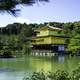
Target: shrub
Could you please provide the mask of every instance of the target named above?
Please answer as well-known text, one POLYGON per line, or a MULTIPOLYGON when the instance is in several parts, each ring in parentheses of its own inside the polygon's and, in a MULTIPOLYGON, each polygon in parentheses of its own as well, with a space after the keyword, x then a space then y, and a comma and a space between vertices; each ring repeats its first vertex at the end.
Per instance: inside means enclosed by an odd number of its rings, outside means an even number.
POLYGON ((24 80, 80 80, 80 65, 77 69, 73 70, 71 74, 69 72, 65 71, 63 71, 59 70, 54 73, 52 72, 48 72, 47 74, 43 72, 35 72, 29 77, 24 78, 24 80))

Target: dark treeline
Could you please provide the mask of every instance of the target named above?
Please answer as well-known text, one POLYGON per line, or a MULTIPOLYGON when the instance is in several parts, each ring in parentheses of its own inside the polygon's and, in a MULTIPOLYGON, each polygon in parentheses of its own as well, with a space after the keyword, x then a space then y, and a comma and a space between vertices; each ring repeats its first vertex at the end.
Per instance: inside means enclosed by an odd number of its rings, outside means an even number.
POLYGON ((76 22, 70 22, 66 23, 52 22, 47 22, 43 24, 29 24, 23 23, 25 24, 18 23, 8 24, 7 26, 3 27, 0 28, 0 52, 1 54, 5 52, 3 51, 9 50, 7 51, 12 51, 13 53, 18 52, 27 53, 28 50, 29 52, 29 47, 30 45, 29 46, 30 40, 29 42, 31 36, 35 35, 34 30, 34 29, 46 26, 47 24, 51 26, 58 27, 63 29, 64 30, 58 33, 60 34, 64 34, 66 36, 70 37, 70 38, 66 40, 66 42, 68 46, 68 49, 67 47, 66 51, 70 51, 72 53, 80 53, 80 21, 76 22))
MULTIPOLYGON (((24 23, 25 24, 15 23, 13 24, 9 24, 5 27, 0 28, 0 34, 5 35, 18 35, 22 32, 23 28, 26 30, 26 33, 28 29, 28 33, 31 29, 32 31, 31 26, 28 26, 28 25, 24 23)), ((32 35, 30 33, 27 35, 32 35)))
POLYGON ((58 27, 63 29, 67 31, 67 33, 70 32, 68 33, 75 31, 77 33, 79 33, 80 26, 80 22, 72 22, 74 23, 70 22, 66 23, 52 22, 47 22, 43 24, 28 24, 24 23, 24 24, 17 23, 9 24, 5 27, 1 27, 0 30, 0 34, 5 35, 3 34, 8 35, 12 35, 12 34, 16 35, 20 34, 23 30, 24 29, 27 31, 25 32, 30 32, 29 34, 25 34, 27 35, 31 35, 31 33, 32 31, 34 30, 33 29, 46 26, 48 24, 51 26, 58 27), (32 30, 31 32, 30 30, 31 30, 32 30))

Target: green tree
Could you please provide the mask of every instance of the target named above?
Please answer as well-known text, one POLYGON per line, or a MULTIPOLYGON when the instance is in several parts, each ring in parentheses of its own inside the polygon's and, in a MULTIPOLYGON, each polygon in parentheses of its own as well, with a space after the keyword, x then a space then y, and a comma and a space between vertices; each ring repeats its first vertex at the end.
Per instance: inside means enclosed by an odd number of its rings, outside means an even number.
POLYGON ((77 35, 73 37, 70 39, 70 44, 68 46, 68 50, 72 51, 72 53, 79 53, 80 51, 80 35, 77 35))

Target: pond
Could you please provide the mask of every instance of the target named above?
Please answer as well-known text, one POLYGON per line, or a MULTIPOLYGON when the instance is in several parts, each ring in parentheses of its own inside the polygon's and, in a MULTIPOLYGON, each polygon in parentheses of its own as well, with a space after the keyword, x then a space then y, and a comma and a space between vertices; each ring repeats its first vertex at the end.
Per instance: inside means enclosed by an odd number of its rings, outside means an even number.
POLYGON ((4 59, 0 59, 0 80, 22 80, 24 76, 29 75, 33 72, 36 71, 41 71, 42 70, 46 72, 49 71, 53 71, 54 72, 59 69, 62 70, 66 70, 70 72, 71 71, 77 67, 80 63, 80 57, 76 56, 78 57, 70 57, 66 56, 68 57, 63 56, 51 57, 38 57, 26 56, 28 57, 18 58, 4 59))

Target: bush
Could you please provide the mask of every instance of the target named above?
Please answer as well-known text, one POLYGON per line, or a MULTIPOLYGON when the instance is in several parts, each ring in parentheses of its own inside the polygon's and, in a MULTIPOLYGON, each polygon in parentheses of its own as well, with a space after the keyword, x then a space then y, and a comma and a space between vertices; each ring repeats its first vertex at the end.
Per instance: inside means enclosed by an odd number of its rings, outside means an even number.
POLYGON ((61 71, 59 70, 54 73, 49 72, 51 73, 49 73, 48 78, 51 80, 70 80, 69 73, 65 71, 61 71))
POLYGON ((54 73, 52 72, 45 73, 43 72, 35 72, 30 76, 23 79, 24 80, 80 80, 80 65, 77 69, 73 70, 71 74, 69 72, 65 71, 61 71, 59 70, 54 73))
POLYGON ((73 70, 71 78, 73 78, 70 80, 80 80, 80 65, 77 69, 73 70))

